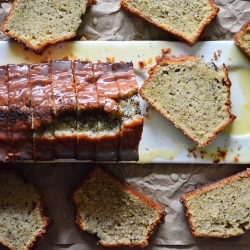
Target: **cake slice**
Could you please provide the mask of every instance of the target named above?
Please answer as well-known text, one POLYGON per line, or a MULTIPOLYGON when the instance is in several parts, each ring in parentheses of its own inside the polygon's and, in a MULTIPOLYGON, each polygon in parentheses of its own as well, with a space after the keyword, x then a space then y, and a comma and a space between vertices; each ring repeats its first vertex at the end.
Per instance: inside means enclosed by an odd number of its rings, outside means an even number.
POLYGON ((33 113, 33 118, 32 127, 34 132, 33 135, 34 161, 45 161, 54 160, 54 149, 55 139, 53 125, 54 112, 53 109, 53 94, 51 82, 50 65, 49 63, 44 63, 40 64, 29 64, 29 78, 31 89, 31 102, 33 113))
POLYGON ((73 0, 69 1, 65 0, 55 1, 51 0, 45 1, 21 0, 15 0, 1 28, 4 34, 13 38, 23 43, 28 47, 38 53, 41 53, 47 45, 56 43, 73 38, 76 34, 76 32, 81 23, 81 16, 85 14, 87 5, 91 2, 87 0, 73 0))
POLYGON ((112 63, 93 63, 93 70, 96 82, 97 89, 98 93, 99 105, 98 117, 97 132, 97 142, 95 148, 95 160, 100 161, 114 161, 118 159, 118 148, 120 129, 120 121, 119 114, 118 105, 116 101, 119 97, 119 91, 112 68, 112 63))
POLYGON ((105 247, 128 246, 137 246, 144 247, 148 245, 148 240, 153 231, 158 223, 163 221, 165 213, 163 207, 155 203, 115 176, 103 168, 94 166, 84 179, 72 193, 70 197, 74 204, 77 216, 76 223, 79 227, 81 229, 91 234, 96 234, 99 240, 97 243, 105 247))
POLYGON ((26 250, 31 249, 35 242, 46 233, 46 230, 51 220, 43 215, 43 198, 34 187, 34 186, 17 175, 13 173, 9 173, 1 171, 0 176, 0 181, 1 185, 0 188, 0 243, 13 250, 26 250))
POLYGON ((119 109, 121 113, 121 123, 119 139, 118 154, 118 161, 138 161, 139 159, 138 149, 143 129, 143 117, 141 116, 140 103, 140 98, 138 94, 138 86, 133 68, 133 63, 129 62, 125 63, 121 62, 122 63, 113 63, 113 70, 115 77, 119 90, 119 109))
POLYGON ((146 1, 136 0, 122 0, 120 4, 122 8, 129 11, 145 20, 154 25, 174 35, 185 42, 191 46, 194 45, 197 40, 204 29, 218 13, 219 8, 215 6, 212 0, 202 0, 196 1, 190 0, 182 1, 164 0, 160 1, 150 0, 146 1))
POLYGON ((250 229, 250 216, 249 212, 250 208, 250 196, 249 192, 250 184, 250 169, 223 179, 182 195, 181 200, 185 208, 190 225, 191 234, 195 237, 204 237, 227 238, 235 236, 239 236, 245 233, 245 231, 250 229))
POLYGON ((159 61, 157 65, 151 68, 149 72, 150 76, 145 81, 139 91, 140 95, 144 99, 169 120, 174 123, 175 126, 183 131, 185 135, 189 137, 200 148, 204 147, 222 130, 234 121, 235 117, 230 111, 231 106, 230 93, 231 82, 228 77, 226 66, 224 64, 219 68, 212 63, 206 63, 191 56, 182 56, 177 58, 173 57, 172 58, 164 57, 159 61))
POLYGON ((94 74, 92 68, 92 63, 87 61, 74 61, 74 77, 76 86, 77 104, 77 131, 76 154, 76 160, 93 160, 95 159, 94 155, 97 138, 98 113, 99 103, 97 88, 95 83, 95 79, 94 74))
POLYGON ((14 148, 15 160, 33 160, 33 132, 31 128, 32 126, 32 113, 30 105, 31 101, 31 93, 29 84, 28 73, 28 68, 27 64, 8 64, 7 67, 8 84, 9 98, 9 104, 11 123, 11 131, 13 143, 14 148))
POLYGON ((54 104, 54 124, 55 146, 54 151, 55 159, 75 159, 75 148, 77 136, 76 130, 77 128, 77 113, 76 100, 75 85, 73 76, 72 65, 72 61, 68 60, 52 60, 50 65, 51 65, 52 86, 53 90, 54 104))
POLYGON ((235 40, 236 45, 238 45, 241 50, 249 57, 250 57, 250 20, 243 25, 235 35, 234 38, 234 42, 235 40))
POLYGON ((6 162, 14 160, 13 143, 11 133, 10 113, 9 108, 9 98, 7 80, 7 71, 6 66, 0 66, 0 128, 1 126, 0 135, 0 161, 2 162, 6 162))

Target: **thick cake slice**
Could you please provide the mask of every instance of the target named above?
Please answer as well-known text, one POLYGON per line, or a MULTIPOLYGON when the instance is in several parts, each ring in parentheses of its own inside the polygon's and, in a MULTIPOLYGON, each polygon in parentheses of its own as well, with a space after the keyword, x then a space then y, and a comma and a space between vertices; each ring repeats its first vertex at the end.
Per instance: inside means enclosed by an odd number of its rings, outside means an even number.
POLYGON ((52 60, 51 63, 52 85, 53 89, 54 105, 54 112, 55 116, 54 123, 55 147, 55 159, 75 159, 75 150, 77 135, 76 128, 77 130, 77 116, 76 99, 75 86, 73 76, 72 65, 72 61, 68 60, 52 60))
POLYGON ((143 127, 143 117, 141 116, 140 105, 140 98, 138 94, 138 86, 133 68, 133 64, 130 62, 126 63, 114 63, 113 67, 113 71, 118 85, 120 96, 119 103, 119 107, 121 114, 121 124, 119 140, 118 155, 118 161, 135 161, 139 160, 138 149, 141 138, 143 127))
POLYGON ((9 106, 8 101, 9 103, 9 98, 7 80, 7 71, 6 66, 0 66, 0 128, 1 126, 0 135, 0 161, 2 162, 6 162, 14 160, 13 143, 11 133, 11 128, 10 117, 9 106))
POLYGON ((163 207, 155 203, 106 170, 97 166, 92 169, 78 186, 71 194, 71 199, 74 203, 77 217, 76 222, 79 228, 91 234, 95 234, 98 238, 98 244, 99 244, 105 247, 128 246, 137 246, 144 247, 148 245, 148 240, 153 231, 158 223, 164 221, 165 212, 163 207))
POLYGON ((0 226, 0 243, 13 250, 27 250, 31 249, 35 242, 46 233, 46 230, 51 220, 43 215, 43 198, 34 187, 30 183, 26 182, 16 175, 11 173, 6 173, 2 171, 0 174, 0 226))
POLYGON ((32 113, 30 108, 31 98, 31 94, 28 77, 28 66, 25 64, 15 65, 10 63, 7 67, 8 82, 9 98, 9 103, 11 122, 11 130, 14 147, 15 160, 29 160, 33 159, 33 132, 31 128, 32 126, 32 113))
POLYGON ((87 61, 74 61, 74 75, 76 87, 77 101, 77 132, 76 155, 76 160, 94 160, 94 155, 95 147, 97 140, 98 109, 99 107, 98 95, 97 88, 95 83, 95 79, 92 68, 92 63, 87 61))
POLYGON ((235 35, 234 38, 235 43, 239 46, 239 47, 250 59, 250 20, 248 20, 238 31, 235 35))
POLYGON ((119 161, 139 161, 138 147, 139 149, 139 143, 141 139, 143 128, 143 118, 141 114, 140 105, 140 99, 139 94, 134 94, 132 97, 120 100, 119 103, 119 107, 121 111, 122 115, 121 120, 122 120, 119 139, 118 158, 119 161))
POLYGON ((223 179, 219 181, 209 184, 203 187, 182 195, 181 200, 185 208, 190 225, 191 234, 195 237, 206 237, 227 238, 235 236, 239 236, 245 233, 245 231, 250 229, 250 216, 249 212, 250 208, 250 195, 249 191, 250 187, 250 169, 223 179))
POLYGON ((121 7, 129 11, 156 26, 176 36, 191 46, 194 45, 197 40, 204 29, 218 13, 219 8, 215 6, 212 0, 201 0, 197 1, 189 0, 184 1, 178 0, 163 0, 159 1, 151 0, 144 1, 138 0, 121 0, 121 7))
POLYGON ((149 72, 150 76, 144 83, 139 92, 142 98, 143 98, 164 116, 168 119, 173 122, 176 127, 180 129, 201 148, 206 146, 218 133, 234 121, 235 117, 230 111, 231 106, 230 95, 230 89, 231 85, 225 65, 222 65, 220 69, 212 63, 206 63, 191 56, 183 56, 178 58, 163 58, 149 72))
POLYGON ((1 28, 5 35, 9 36, 23 43, 28 47, 38 53, 41 53, 47 45, 57 43, 75 37, 77 30, 81 23, 81 17, 86 11, 87 4, 92 1, 84 0, 70 0, 72 1, 64 0, 57 1, 49 0, 45 1, 23 0, 15 0, 9 13, 1 28))
POLYGON ((97 89, 98 93, 99 102, 99 106, 97 134, 97 141, 95 149, 95 159, 98 161, 113 161, 118 159, 118 155, 117 152, 119 139, 120 127, 120 121, 118 111, 118 103, 114 100, 119 98, 119 90, 112 69, 112 63, 93 63, 93 71, 95 76, 97 89))
POLYGON ((34 161, 45 161, 54 160, 54 147, 55 141, 53 125, 54 112, 53 109, 53 94, 51 82, 50 65, 51 64, 45 63, 41 64, 33 64, 29 65, 29 77, 31 88, 32 93, 32 97, 31 101, 33 112, 33 126, 34 132, 33 136, 34 150, 34 161))

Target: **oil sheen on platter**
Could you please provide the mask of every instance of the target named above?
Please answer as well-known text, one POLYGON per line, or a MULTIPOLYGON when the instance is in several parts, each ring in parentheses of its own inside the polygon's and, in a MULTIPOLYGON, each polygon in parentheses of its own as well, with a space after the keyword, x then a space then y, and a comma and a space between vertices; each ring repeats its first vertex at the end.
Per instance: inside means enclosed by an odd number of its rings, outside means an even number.
POLYGON ((151 66, 155 65, 157 56, 161 56, 164 51, 168 51, 170 55, 178 56, 181 55, 194 55, 198 58, 208 62, 212 61, 218 66, 224 63, 228 68, 229 76, 232 83, 231 91, 232 111, 237 117, 233 124, 217 135, 210 144, 203 149, 199 149, 180 131, 176 128, 156 111, 149 107, 145 101, 141 100, 141 107, 144 118, 144 128, 142 138, 139 149, 140 158, 139 163, 159 162, 188 163, 250 163, 250 157, 249 151, 250 141, 250 88, 248 84, 248 80, 250 76, 250 61, 237 47, 233 41, 198 42, 195 46, 191 47, 181 42, 153 41, 125 41, 120 42, 106 41, 79 41, 75 42, 68 42, 62 43, 48 47, 42 55, 38 55, 27 49, 22 44, 15 42, 0 42, 0 65, 5 65, 9 63, 24 63, 45 62, 51 59, 72 59, 89 60, 93 62, 102 61, 120 62, 121 61, 132 61, 139 86, 141 86, 143 82, 148 76, 148 70, 151 66))

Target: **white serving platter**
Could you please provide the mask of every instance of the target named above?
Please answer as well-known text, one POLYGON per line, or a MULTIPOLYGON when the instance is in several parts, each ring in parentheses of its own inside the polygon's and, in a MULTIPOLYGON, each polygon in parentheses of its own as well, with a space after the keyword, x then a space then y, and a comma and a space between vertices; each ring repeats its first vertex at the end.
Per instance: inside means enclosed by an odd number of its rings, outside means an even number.
POLYGON ((162 55, 162 51, 169 48, 171 50, 170 54, 175 56, 184 55, 194 55, 207 62, 213 61, 218 66, 224 63, 228 67, 229 77, 232 83, 231 91, 232 113, 236 115, 237 119, 226 129, 218 134, 209 145, 202 149, 198 149, 192 141, 188 139, 185 135, 170 122, 148 105, 145 101, 141 100, 141 107, 144 118, 144 128, 141 142, 139 148, 139 155, 140 159, 138 163, 250 163, 250 61, 232 41, 228 41, 198 42, 195 46, 191 47, 181 42, 153 41, 125 41, 121 42, 105 41, 72 41, 58 44, 48 47, 42 55, 38 55, 26 48, 22 44, 15 42, 0 42, 0 65, 5 65, 9 63, 20 63, 43 62, 49 59, 64 59, 62 58, 89 60, 93 62, 102 61, 132 61, 138 82, 139 87, 148 76, 147 72, 150 67, 156 64, 156 57, 162 55))

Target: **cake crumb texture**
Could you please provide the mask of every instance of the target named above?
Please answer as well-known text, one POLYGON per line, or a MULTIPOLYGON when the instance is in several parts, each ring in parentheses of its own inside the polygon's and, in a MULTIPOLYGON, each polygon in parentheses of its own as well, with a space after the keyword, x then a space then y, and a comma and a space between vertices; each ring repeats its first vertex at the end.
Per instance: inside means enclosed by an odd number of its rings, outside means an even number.
POLYGON ((245 233, 245 231, 250 229, 250 196, 249 192, 250 186, 250 169, 247 170, 226 178, 220 181, 212 183, 194 191, 184 194, 181 199, 182 202, 185 207, 186 212, 190 225, 191 232, 194 237, 205 237, 228 238, 234 236, 239 236, 245 233))
POLYGON ((23 250, 30 249, 36 241, 38 237, 41 237, 46 231, 46 229, 50 222, 50 219, 43 216, 42 205, 43 207, 43 201, 42 197, 30 183, 25 182, 18 176, 12 173, 0 172, 0 177, 0 242, 11 249, 16 250, 23 250))
POLYGON ((145 247, 148 243, 148 239, 156 225, 163 220, 165 213, 163 207, 155 203, 139 193, 127 184, 123 182, 103 168, 95 166, 87 175, 83 181, 72 193, 71 198, 75 205, 77 216, 76 222, 81 229, 91 234, 96 234, 99 239, 99 244, 106 247, 125 246, 136 246, 145 247))
POLYGON ((234 42, 235 40, 236 45, 238 45, 241 50, 249 57, 250 57, 250 20, 243 25, 235 35, 234 38, 234 42))
POLYGON ((206 25, 208 25, 211 21, 217 14, 219 12, 219 8, 215 6, 211 0, 201 0, 197 1, 187 0, 165 0, 161 1, 151 0, 146 1, 142 0, 121 0, 121 7, 139 16, 145 20, 157 26, 162 29, 171 33, 187 43, 192 46, 196 41, 199 37, 206 25))
POLYGON ((213 63, 206 63, 191 56, 182 56, 177 58, 173 57, 163 57, 156 66, 152 67, 149 71, 150 75, 145 81, 139 91, 140 95, 144 99, 169 120, 173 122, 176 127, 180 129, 200 148, 204 147, 209 144, 216 134, 233 122, 236 117, 230 112, 231 105, 230 94, 230 89, 231 83, 229 79, 225 65, 219 68, 213 63))
POLYGON ((4 34, 13 38, 23 43, 28 47, 40 54, 47 45, 52 44, 72 38, 75 36, 77 30, 81 23, 81 16, 85 13, 87 5, 87 0, 73 0, 69 1, 65 0, 46 0, 42 1, 32 0, 15 0, 10 11, 1 27, 4 34))

